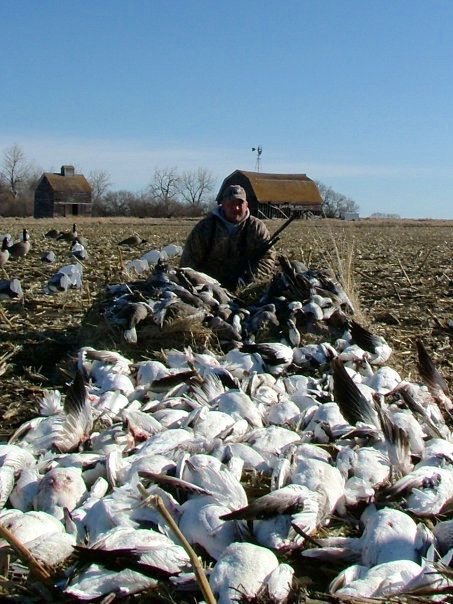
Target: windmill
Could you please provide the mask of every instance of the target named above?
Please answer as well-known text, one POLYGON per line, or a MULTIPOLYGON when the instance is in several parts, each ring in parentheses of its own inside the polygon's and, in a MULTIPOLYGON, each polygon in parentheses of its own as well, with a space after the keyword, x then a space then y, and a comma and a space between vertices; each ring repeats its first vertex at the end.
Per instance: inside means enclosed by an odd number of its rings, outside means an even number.
POLYGON ((252 147, 252 152, 255 152, 255 150, 257 154, 256 158, 255 169, 257 172, 260 172, 260 168, 262 151, 262 147, 260 146, 256 147, 252 147))

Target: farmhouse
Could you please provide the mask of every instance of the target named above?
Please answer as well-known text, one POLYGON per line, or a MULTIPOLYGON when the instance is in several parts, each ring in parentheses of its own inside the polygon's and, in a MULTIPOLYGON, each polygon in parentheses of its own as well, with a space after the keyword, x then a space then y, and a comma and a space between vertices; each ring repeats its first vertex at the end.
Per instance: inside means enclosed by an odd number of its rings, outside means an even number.
POLYGON ((219 203, 222 198, 223 190, 231 184, 239 184, 245 189, 251 214, 260 217, 270 218, 287 217, 294 212, 297 216, 307 218, 321 215, 321 208, 323 201, 315 182, 304 174, 276 174, 236 170, 224 179, 216 199, 219 203))
POLYGON ((91 216, 92 212, 92 189, 85 177, 81 174, 75 174, 74 166, 64 165, 61 169, 60 173, 44 173, 41 177, 35 189, 34 196, 34 218, 41 218, 74 216, 91 216))

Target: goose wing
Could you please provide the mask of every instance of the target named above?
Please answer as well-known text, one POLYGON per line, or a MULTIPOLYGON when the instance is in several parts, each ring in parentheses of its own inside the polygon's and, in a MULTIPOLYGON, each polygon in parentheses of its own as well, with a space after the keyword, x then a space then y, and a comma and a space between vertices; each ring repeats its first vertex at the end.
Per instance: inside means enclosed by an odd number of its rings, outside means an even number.
POLYGON ((177 489, 193 495, 204 496, 213 496, 215 495, 211 492, 185 480, 175 477, 163 474, 159 474, 144 470, 139 472, 139 476, 148 479, 164 488, 177 489))
POLYGON ((382 338, 374 334, 365 328, 355 321, 351 319, 350 326, 350 330, 351 336, 353 340, 359 347, 368 352, 373 354, 377 352, 377 349, 380 344, 382 344, 382 338))
POLYGON ((385 437, 389 457, 391 465, 404 475, 412 469, 410 441, 409 436, 405 430, 393 423, 385 410, 378 404, 376 408, 383 433, 385 437))
POLYGON ((379 428, 376 414, 372 405, 362 393, 345 369, 343 364, 339 358, 332 359, 333 379, 333 390, 335 401, 339 405, 342 415, 351 425, 355 425, 359 421, 379 428))
POLYGON ((306 499, 306 490, 296 485, 289 485, 258 498, 253 503, 227 514, 220 516, 221 520, 252 520, 269 518, 283 514, 293 514, 302 510, 306 499))
POLYGON ((421 340, 417 338, 416 345, 418 357, 418 362, 417 364, 420 375, 430 391, 433 395, 437 394, 439 390, 443 392, 443 394, 447 396, 449 395, 447 382, 445 380, 439 372, 421 340))
POLYGON ((75 546, 74 549, 79 561, 85 563, 98 564, 108 570, 121 571, 126 568, 136 571, 148 577, 159 579, 167 579, 175 574, 153 565, 145 563, 140 560, 142 554, 133 549, 122 548, 110 550, 92 547, 75 546))
POLYGON ((61 452, 70 452, 75 450, 90 436, 93 424, 91 408, 90 404, 88 400, 84 381, 81 373, 77 372, 73 382, 69 389, 64 402, 64 418, 61 424, 57 427, 53 445, 61 452))

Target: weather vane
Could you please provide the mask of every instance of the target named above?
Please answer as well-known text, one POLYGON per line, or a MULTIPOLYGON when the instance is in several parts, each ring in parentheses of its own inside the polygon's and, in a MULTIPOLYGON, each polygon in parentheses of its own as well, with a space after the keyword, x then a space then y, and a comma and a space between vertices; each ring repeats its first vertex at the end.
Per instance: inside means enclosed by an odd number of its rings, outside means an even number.
POLYGON ((260 168, 262 151, 262 147, 260 146, 256 147, 252 147, 252 152, 257 152, 256 160, 255 169, 257 172, 260 172, 260 168))

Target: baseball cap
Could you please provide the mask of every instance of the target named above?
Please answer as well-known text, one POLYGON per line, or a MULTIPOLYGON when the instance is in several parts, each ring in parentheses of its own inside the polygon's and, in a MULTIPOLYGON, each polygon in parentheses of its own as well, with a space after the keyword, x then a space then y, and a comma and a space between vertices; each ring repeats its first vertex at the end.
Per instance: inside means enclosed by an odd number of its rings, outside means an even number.
POLYGON ((229 185, 225 190, 223 194, 223 200, 238 199, 243 201, 247 201, 246 193, 244 188, 239 185, 229 185))

